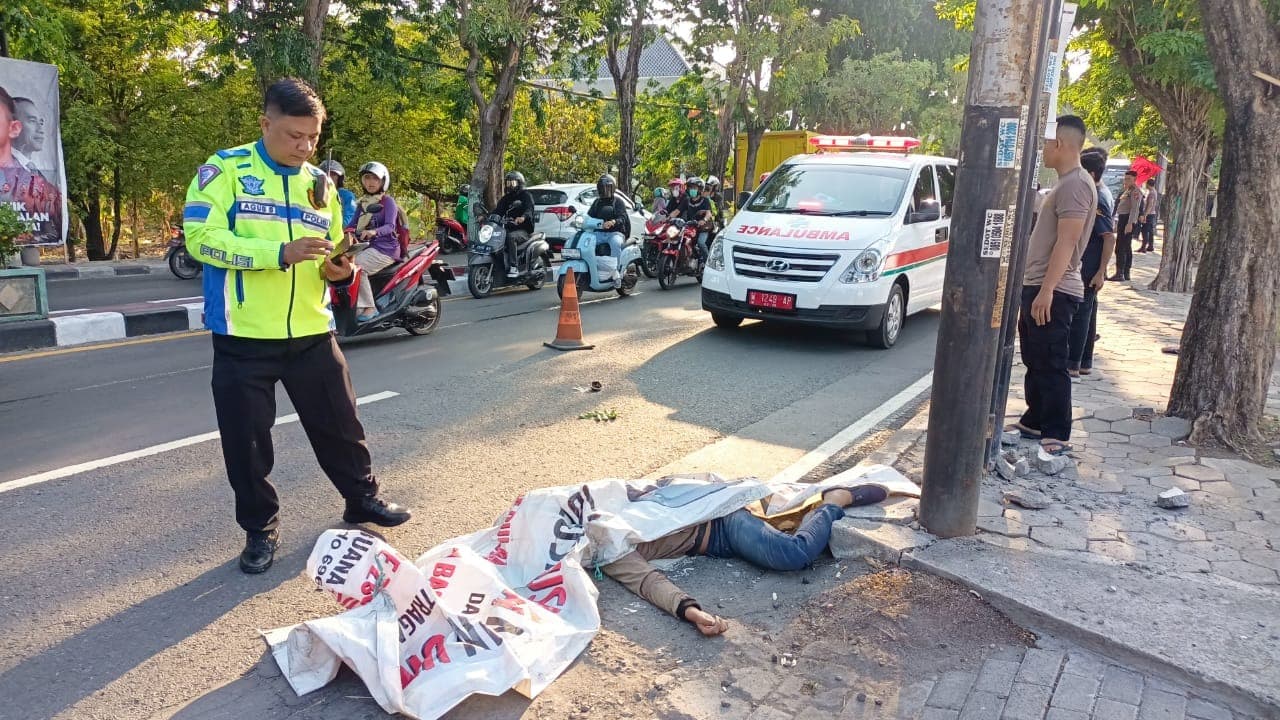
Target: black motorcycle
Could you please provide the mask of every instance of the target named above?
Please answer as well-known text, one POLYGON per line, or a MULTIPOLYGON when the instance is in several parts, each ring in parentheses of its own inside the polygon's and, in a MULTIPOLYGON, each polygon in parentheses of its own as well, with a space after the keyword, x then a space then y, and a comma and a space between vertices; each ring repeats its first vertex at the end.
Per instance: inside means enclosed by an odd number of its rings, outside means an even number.
MULTIPOLYGON (((545 284, 551 263, 551 251, 543 233, 534 233, 517 245, 517 260, 518 274, 513 277, 508 275, 508 260, 506 250, 506 218, 495 213, 490 215, 482 222, 475 239, 468 249, 468 289, 475 298, 480 299, 489 296, 495 288, 512 285, 524 285, 531 290, 538 290, 545 284)), ((512 212, 520 207, 518 203, 512 207, 512 212)))
POLYGON ((184 231, 179 227, 174 227, 166 253, 166 260, 169 268, 174 275, 180 279, 187 280, 196 278, 202 272, 203 264, 192 258, 187 249, 184 231))

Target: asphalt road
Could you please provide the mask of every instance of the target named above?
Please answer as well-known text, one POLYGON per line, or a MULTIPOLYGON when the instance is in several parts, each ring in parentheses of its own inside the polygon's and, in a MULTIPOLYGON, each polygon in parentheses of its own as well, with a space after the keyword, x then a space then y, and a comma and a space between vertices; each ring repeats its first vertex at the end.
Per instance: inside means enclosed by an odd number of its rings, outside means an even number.
MULTIPOLYGON (((748 325, 731 332, 713 328, 692 282, 666 293, 650 280, 631 298, 589 294, 581 315, 594 351, 562 354, 541 347, 555 333, 555 291, 515 291, 483 301, 446 301, 441 329, 424 338, 388 334, 345 345, 357 394, 399 393, 361 409, 384 495, 415 507, 415 519, 385 535, 409 555, 489 523, 524 489, 608 476, 641 477, 730 435, 748 436, 756 451, 737 455, 725 472, 770 475, 923 376, 931 368, 938 318, 928 312, 909 321, 895 350, 877 351, 819 332, 748 325), (616 408, 620 419, 607 425, 576 419, 595 408, 616 408), (594 379, 605 385, 600 394, 575 391, 594 379)), ((234 522, 218 444, 212 441, 0 494, 0 543, 10 561, 0 566, 0 630, 8 650, 0 659, 0 718, 167 718, 187 707, 214 708, 199 717, 240 717, 234 705, 219 709, 218 693, 264 659, 259 631, 335 612, 329 601, 300 577, 313 540, 326 528, 339 524, 340 500, 321 475, 299 425, 277 427, 274 479, 282 497, 283 539, 276 566, 263 576, 243 576, 234 563, 244 536, 234 522)), ((0 433, 4 448, 0 482, 215 430, 209 387, 210 341, 201 336, 0 361, 0 433)), ((267 697, 266 705, 299 701, 267 697)), ((292 412, 282 395, 278 414, 292 412)))
POLYGON ((201 279, 181 280, 166 270, 149 274, 122 276, 113 276, 47 281, 50 310, 58 311, 100 308, 159 300, 167 300, 181 298, 193 298, 201 294, 201 279))

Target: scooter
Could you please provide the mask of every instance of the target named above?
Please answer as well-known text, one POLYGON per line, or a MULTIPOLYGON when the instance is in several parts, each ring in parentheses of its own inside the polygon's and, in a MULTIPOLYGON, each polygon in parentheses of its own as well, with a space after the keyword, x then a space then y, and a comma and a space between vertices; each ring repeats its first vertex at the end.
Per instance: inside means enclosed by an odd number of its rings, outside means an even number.
POLYGON ((580 230, 566 244, 561 252, 564 261, 557 271, 557 292, 562 298, 568 269, 574 269, 576 287, 579 295, 588 290, 599 292, 615 291, 621 296, 628 296, 633 292, 639 280, 641 253, 639 246, 629 238, 623 237, 620 254, 614 255, 613 245, 607 237, 613 232, 603 230, 603 219, 580 216, 572 222, 580 230))
POLYGON ((469 244, 466 227, 452 217, 438 216, 435 237, 443 252, 448 253, 466 250, 469 244))
POLYGON ((172 231, 166 254, 166 261, 171 272, 180 279, 185 280, 195 279, 202 272, 203 264, 192 258, 185 245, 186 241, 185 234, 181 227, 175 227, 172 231))
MULTIPOLYGON (((336 332, 339 337, 353 337, 400 327, 415 336, 427 335, 438 327, 441 315, 441 296, 450 294, 449 281, 453 276, 452 270, 439 258, 441 246, 435 241, 409 249, 406 236, 401 236, 402 259, 369 277, 377 311, 374 317, 364 322, 357 321, 357 306, 359 283, 365 271, 357 266, 348 285, 330 287, 330 297, 336 332)), ((368 208, 368 212, 375 214, 381 211, 377 205, 368 208)))
POLYGON ((662 290, 668 290, 675 286, 677 279, 680 275, 689 275, 694 277, 700 284, 706 259, 701 257, 697 248, 697 236, 702 226, 697 222, 686 222, 678 218, 673 221, 676 232, 667 231, 662 239, 661 258, 659 262, 658 281, 662 290))
MULTIPOLYGON (((488 216, 478 231, 476 240, 469 248, 467 277, 469 290, 474 298, 481 299, 490 295, 494 289, 501 286, 522 284, 531 290, 538 290, 545 284, 551 263, 551 251, 543 233, 532 233, 529 238, 517 246, 517 266, 520 272, 514 277, 508 277, 508 263, 506 249, 506 218, 495 213, 488 216)), ((511 207, 512 212, 520 207, 520 202, 511 207)))

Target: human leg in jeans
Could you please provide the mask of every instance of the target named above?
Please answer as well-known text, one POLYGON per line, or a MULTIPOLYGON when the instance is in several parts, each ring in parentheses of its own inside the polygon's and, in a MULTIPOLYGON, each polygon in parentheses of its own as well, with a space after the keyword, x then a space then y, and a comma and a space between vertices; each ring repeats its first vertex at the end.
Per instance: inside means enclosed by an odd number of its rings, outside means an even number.
POLYGON ((1097 337, 1097 317, 1098 309, 1096 291, 1095 292, 1090 307, 1088 322, 1088 331, 1086 340, 1080 360, 1080 370, 1081 374, 1090 374, 1092 370, 1092 363, 1095 344, 1097 337))
POLYGON ((716 521, 713 525, 706 555, 723 558, 741 558, 761 568, 782 571, 800 570, 813 562, 828 545, 832 523, 844 516, 843 506, 875 503, 885 498, 884 488, 869 485, 856 487, 851 490, 839 489, 828 490, 823 497, 824 502, 807 515, 793 534, 782 532, 744 508, 716 521))
POLYGON ((1091 321, 1092 314, 1096 306, 1096 292, 1091 288, 1087 288, 1083 299, 1071 320, 1070 339, 1070 348, 1068 369, 1070 374, 1077 375, 1082 368, 1087 367, 1083 362, 1086 347, 1091 347, 1092 343, 1093 327, 1091 321))
POLYGON ((1027 409, 1020 421, 1023 426, 1042 433, 1042 445, 1051 448, 1064 444, 1070 437, 1071 415, 1071 381, 1068 371, 1071 323, 1080 300, 1060 292, 1054 292, 1049 322, 1038 326, 1031 316, 1031 306, 1040 291, 1040 286, 1023 287, 1018 325, 1022 360, 1025 367, 1025 397, 1027 409))
POLYGON ((1154 232, 1156 221, 1156 215, 1150 214, 1146 216, 1142 231, 1143 242, 1142 249, 1148 252, 1154 252, 1154 232))

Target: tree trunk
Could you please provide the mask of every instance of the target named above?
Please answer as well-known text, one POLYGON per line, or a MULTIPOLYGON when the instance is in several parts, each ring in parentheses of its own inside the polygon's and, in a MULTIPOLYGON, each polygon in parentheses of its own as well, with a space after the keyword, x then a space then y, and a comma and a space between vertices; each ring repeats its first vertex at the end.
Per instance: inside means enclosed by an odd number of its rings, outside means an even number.
MULTIPOLYGON (((726 95, 717 115, 717 128, 716 141, 709 154, 709 171, 724 177, 736 139, 736 128, 735 115, 739 102, 742 80, 732 76, 739 64, 735 62, 728 65, 728 85, 726 95)), ((746 188, 736 188, 736 192, 741 192, 746 188)))
POLYGON ((111 244, 104 259, 110 260, 115 258, 123 224, 122 207, 122 186, 119 166, 113 171, 112 194, 112 202, 113 220, 111 244))
POLYGON ((84 218, 86 257, 91 261, 95 261, 108 259, 105 249, 105 242, 102 225, 102 218, 101 195, 98 189, 100 185, 100 173, 95 171, 89 174, 83 203, 84 209, 84 218))
POLYGON ((625 56, 620 57, 621 38, 615 35, 608 40, 606 46, 607 65, 614 82, 620 121, 618 188, 630 197, 634 192, 633 168, 636 164, 636 141, 634 129, 634 118, 640 59, 645 43, 645 24, 648 2, 641 1, 635 3, 626 41, 625 56))
POLYGON ((482 57, 477 46, 469 49, 470 59, 466 73, 469 87, 478 110, 479 149, 471 181, 469 236, 475 238, 480 218, 476 218, 475 205, 477 199, 483 197, 487 207, 492 210, 496 204, 502 184, 503 164, 512 118, 516 88, 523 45, 513 42, 507 46, 496 80, 492 100, 486 97, 479 83, 479 70, 482 64, 482 57))
POLYGON ((1211 143, 1207 125, 1198 132, 1189 132, 1170 124, 1175 161, 1169 176, 1161 216, 1164 222, 1165 232, 1159 273, 1149 287, 1153 290, 1185 293, 1192 290, 1194 277, 1193 268, 1199 254, 1196 244, 1196 228, 1204 215, 1202 207, 1205 184, 1204 172, 1211 160, 1211 143))
POLYGON ((747 128, 747 143, 745 168, 742 191, 751 191, 755 186, 755 173, 758 152, 766 129, 763 125, 755 125, 749 124, 747 128))
POLYGON ((303 32, 310 45, 310 60, 309 71, 310 75, 307 79, 314 84, 318 82, 320 75, 320 68, 323 61, 323 33, 324 23, 329 10, 330 0, 305 0, 303 11, 303 32))
POLYGON ((1280 207, 1275 198, 1280 196, 1280 89, 1253 73, 1275 68, 1275 49, 1280 46, 1280 30, 1269 18, 1260 0, 1200 0, 1202 17, 1215 19, 1203 26, 1226 112, 1218 217, 1214 221, 1185 326, 1169 404, 1169 413, 1193 420, 1192 442, 1216 441, 1235 449, 1259 438, 1276 349, 1277 309, 1276 297, 1280 282, 1280 207))
POLYGON ((132 243, 133 259, 137 260, 140 256, 140 237, 141 233, 140 222, 140 216, 138 210, 138 205, 136 196, 131 198, 130 207, 130 212, 132 243))

